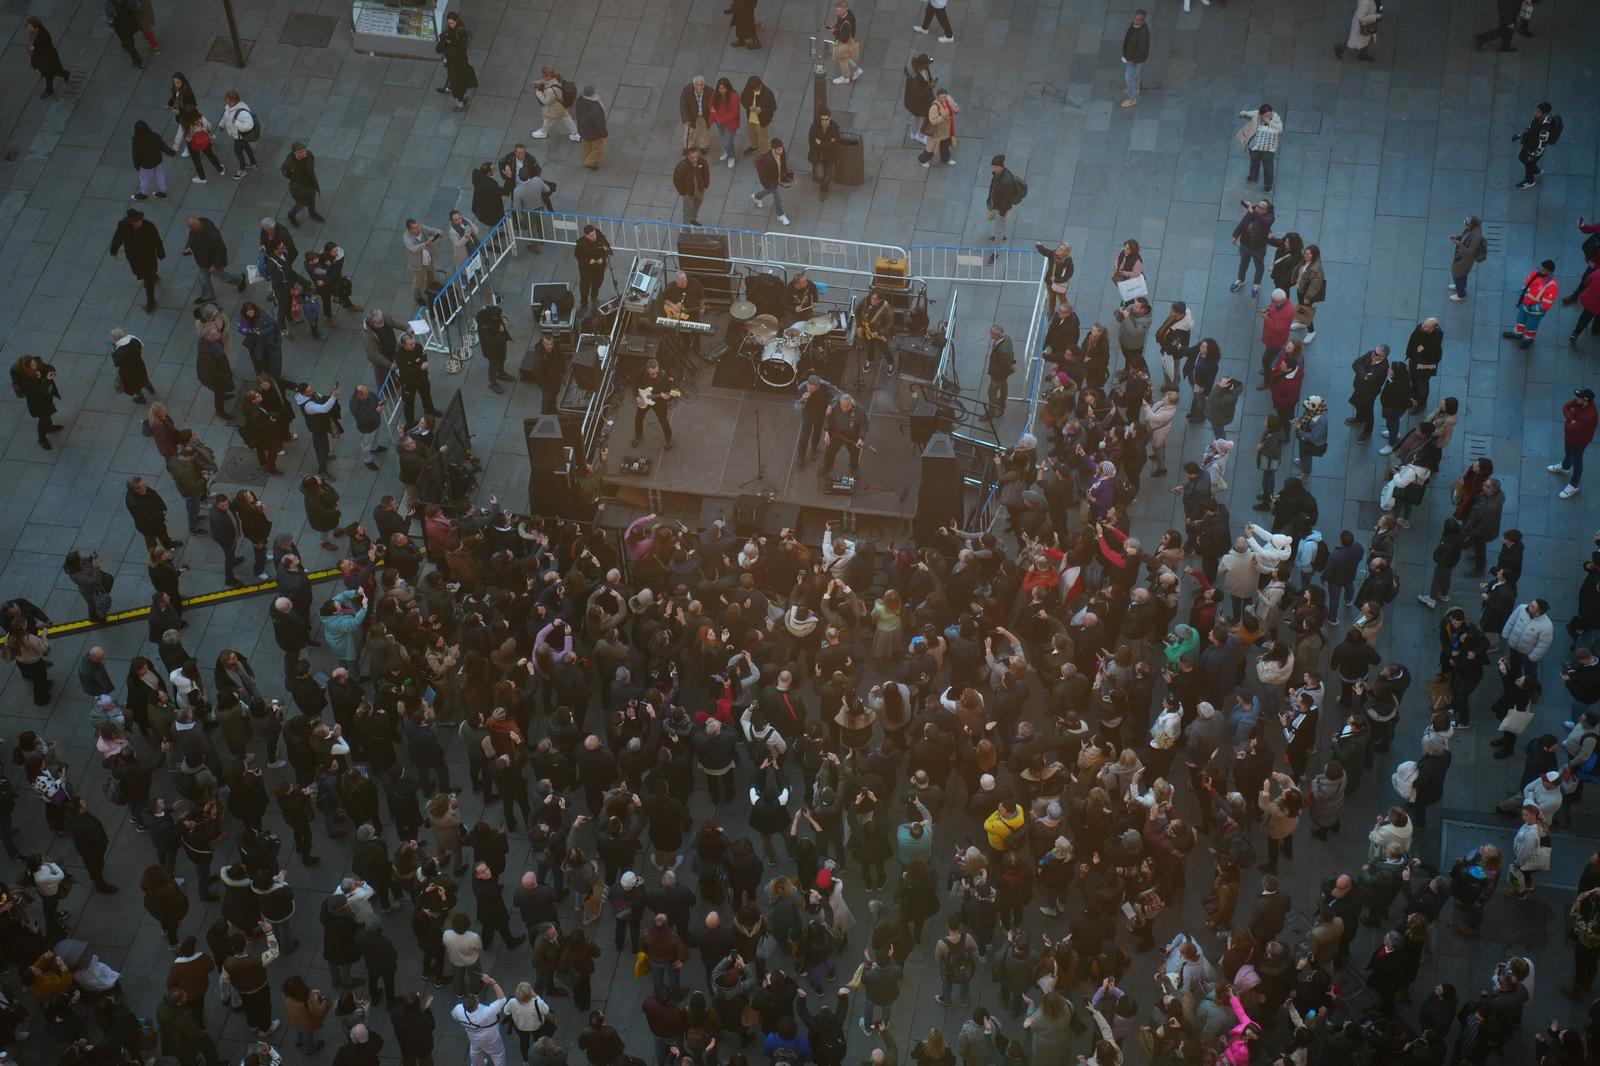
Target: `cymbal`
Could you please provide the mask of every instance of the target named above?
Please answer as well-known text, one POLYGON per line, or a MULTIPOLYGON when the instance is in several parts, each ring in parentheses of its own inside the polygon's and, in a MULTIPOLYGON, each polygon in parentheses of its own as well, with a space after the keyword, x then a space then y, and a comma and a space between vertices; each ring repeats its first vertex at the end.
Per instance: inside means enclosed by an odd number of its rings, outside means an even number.
POLYGON ((800 325, 801 331, 810 336, 821 336, 833 331, 835 323, 832 316, 824 314, 810 319, 800 325))
POLYGON ((770 327, 776 332, 779 326, 778 320, 776 316, 771 314, 762 314, 755 317, 754 322, 764 324, 770 327))
POLYGON ((756 313, 756 308, 754 304, 746 300, 739 300, 730 305, 729 312, 732 318, 742 321, 748 320, 754 317, 756 313))
POLYGON ((775 338, 778 334, 776 327, 760 321, 752 321, 745 326, 748 333, 762 343, 768 342, 775 338))

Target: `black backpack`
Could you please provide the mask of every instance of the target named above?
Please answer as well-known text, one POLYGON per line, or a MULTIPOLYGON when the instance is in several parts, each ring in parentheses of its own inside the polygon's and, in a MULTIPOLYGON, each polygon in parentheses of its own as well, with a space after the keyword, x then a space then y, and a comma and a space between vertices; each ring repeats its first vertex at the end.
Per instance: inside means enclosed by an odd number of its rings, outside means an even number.
POLYGON ((1016 202, 1019 204, 1027 197, 1029 190, 1028 186, 1025 180, 1018 176, 1013 175, 1015 184, 1016 202))
POLYGON ((562 107, 569 109, 573 107, 578 96, 576 84, 563 77, 560 81, 562 107))
POLYGON ((944 941, 947 945, 947 954, 945 962, 945 972, 955 981, 970 981, 976 971, 976 959, 966 944, 966 937, 964 933, 959 941, 944 941))
POLYGON ((1315 570, 1320 571, 1326 566, 1330 554, 1330 550, 1325 540, 1319 540, 1314 554, 1313 567, 1315 570))
POLYGON ((841 1066, 847 1049, 846 1041, 837 1022, 826 1023, 819 1025, 815 1019, 809 1033, 813 1061, 819 1066, 841 1066))
POLYGON ((1553 145, 1559 142, 1564 132, 1564 122, 1560 115, 1552 114, 1549 120, 1549 127, 1546 145, 1553 145))

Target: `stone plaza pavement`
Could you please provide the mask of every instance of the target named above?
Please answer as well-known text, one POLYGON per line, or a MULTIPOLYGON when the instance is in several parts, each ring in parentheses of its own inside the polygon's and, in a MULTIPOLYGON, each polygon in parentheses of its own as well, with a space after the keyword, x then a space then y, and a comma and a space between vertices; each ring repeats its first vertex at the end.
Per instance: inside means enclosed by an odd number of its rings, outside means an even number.
MULTIPOLYGON (((920 2, 859 4, 866 75, 851 87, 829 87, 842 125, 864 134, 868 181, 821 202, 802 176, 786 200, 797 232, 899 243, 982 244, 989 157, 999 151, 1030 186, 1012 242, 1071 240, 1079 272, 1073 293, 1085 324, 1112 312, 1111 259, 1123 239, 1140 241, 1157 311, 1182 298, 1226 354, 1224 372, 1250 379, 1259 354, 1257 301, 1227 292, 1236 260, 1227 238, 1249 187, 1234 114, 1268 100, 1286 115, 1275 225, 1321 245, 1329 284, 1305 389, 1329 399, 1333 445, 1311 478, 1327 533, 1371 531, 1384 469, 1377 442, 1355 445, 1342 420, 1351 358, 1382 341, 1398 349, 1421 316, 1438 315, 1447 336, 1436 396, 1460 396, 1465 411, 1441 472, 1452 479, 1472 455, 1492 455, 1528 547, 1522 596, 1544 595, 1567 618, 1596 521, 1590 493, 1562 502, 1544 465, 1560 455, 1559 405, 1578 387, 1595 385, 1593 341, 1565 344, 1577 309, 1558 307, 1530 352, 1499 340, 1523 276, 1540 258, 1556 258, 1564 290, 1576 284, 1580 260, 1574 218, 1597 211, 1593 48, 1600 10, 1574 2, 1541 4, 1517 55, 1473 52, 1469 35, 1492 21, 1489 3, 1395 2, 1370 64, 1334 59, 1352 5, 1239 0, 1181 14, 1178 0, 1150 0, 1153 46, 1140 105, 1123 110, 1119 46, 1132 4, 954 2, 955 44, 912 33, 920 2), (955 167, 918 168, 906 134, 899 69, 914 49, 934 53, 937 73, 962 106, 955 167), (1538 188, 1521 192, 1512 138, 1540 99, 1553 100, 1567 127, 1538 188), (1492 248, 1462 305, 1445 302, 1451 235, 1468 212, 1484 217, 1492 248)), ((196 274, 179 255, 186 215, 214 218, 241 264, 253 257, 258 220, 290 206, 277 166, 296 138, 317 154, 325 224, 306 223, 296 239, 342 242, 358 303, 403 313, 410 293, 398 233, 410 215, 442 228, 449 208, 468 208, 469 168, 526 140, 558 183, 557 208, 634 218, 675 217, 676 94, 692 75, 762 76, 779 94, 778 134, 801 144, 809 121, 807 39, 823 22, 825 3, 761 4, 763 51, 731 50, 722 1, 589 5, 463 0, 481 87, 468 113, 451 113, 437 64, 352 54, 348 6, 335 1, 235 2, 252 54, 245 70, 204 58, 225 27, 215 0, 157 3, 162 54, 142 72, 130 68, 92 0, 2 0, 12 34, 0 59, 0 344, 7 362, 34 352, 57 366, 63 396, 55 451, 40 451, 20 400, 8 397, 0 475, 0 597, 28 596, 59 621, 80 617, 82 604, 59 568, 66 550, 97 550, 117 580, 118 607, 149 602, 141 545, 121 504, 125 478, 142 473, 164 495, 180 528, 182 505, 131 404, 113 391, 106 334, 119 324, 142 338, 161 398, 221 456, 241 447, 195 383, 189 314, 196 274), (264 121, 260 171, 192 186, 186 161, 170 160, 171 200, 143 206, 168 243, 158 312, 146 316, 137 283, 103 251, 134 187, 127 140, 138 117, 169 134, 166 77, 185 70, 213 122, 235 86, 264 121), (600 89, 612 133, 602 169, 584 171, 577 144, 527 139, 540 118, 528 85, 543 64, 600 89), (76 80, 45 102, 25 56, 25 14, 43 17, 76 80), (280 44, 287 19, 308 13, 338 20, 327 47, 280 44)), ((1557 870, 1529 903, 1495 902, 1481 943, 1442 929, 1425 971, 1473 992, 1509 947, 1532 954, 1540 976, 1523 1041, 1552 1014, 1573 1020, 1579 1009, 1555 991, 1571 971, 1559 923, 1590 841, 1557 833, 1557 870)), ((119 897, 72 900, 75 931, 123 971, 134 1004, 151 1010, 169 956, 134 887, 152 849, 109 811, 119 897)), ((61 742, 80 790, 101 805, 101 779, 72 666, 91 640, 108 648, 119 679, 130 656, 148 651, 141 622, 56 642, 57 700, 36 709, 20 677, 4 673, 0 734, 36 729, 61 742)), ((1418 855, 1434 860, 1500 833, 1492 803, 1514 790, 1519 759, 1495 763, 1485 749, 1492 718, 1481 708, 1475 730, 1456 739, 1443 817, 1422 834, 1418 855)), ((520 420, 539 411, 531 385, 490 395, 477 362, 461 378, 434 377, 439 400, 463 388, 490 490, 519 503, 527 475, 520 420)), ((1415 604, 1446 503, 1435 491, 1400 544, 1401 599, 1391 610, 1382 649, 1426 678, 1437 651, 1433 615, 1415 604)), ((224 646, 243 650, 264 680, 281 668, 261 597, 195 611, 185 640, 206 669, 224 646)), ((1392 799, 1386 772, 1370 775, 1332 847, 1303 846, 1284 879, 1301 913, 1322 879, 1363 860, 1363 826, 1392 799)), ((286 345, 286 373, 324 387, 369 379, 352 315, 317 343, 301 335, 286 345)), ((303 905, 295 924, 308 946, 274 966, 274 984, 296 970, 329 987, 312 932, 316 907, 341 874, 337 847, 314 872, 288 864, 303 905)), ((640 1055, 651 1047, 636 1007, 643 993, 604 931, 597 997, 640 1055)), ((776 229, 768 211, 750 205, 754 168, 747 161, 715 169, 703 222, 776 229)), ((902 1049, 936 1023, 956 1031, 961 1015, 939 1012, 920 952, 893 1021, 902 1049)), ((375 475, 361 468, 347 437, 334 463, 348 519, 398 485, 392 454, 375 475)), ((1251 455, 1267 402, 1247 389, 1228 503, 1241 526, 1257 485, 1251 455)), ((313 567, 332 561, 306 528, 293 475, 259 487, 283 530, 297 535, 313 567)), ((1023 296, 976 285, 961 289, 964 320, 1000 319, 1018 337, 1027 330, 1023 296)), ((188 593, 221 588, 220 551, 200 536, 183 547, 188 593)), ((1173 499, 1148 480, 1136 527, 1147 538, 1181 521, 1173 499)), ((552 248, 509 268, 516 281, 571 276, 570 256, 552 248)), ((24 846, 78 862, 64 840, 51 849, 31 795, 17 815, 24 846)), ((487 967, 507 986, 532 975, 524 955, 496 950, 487 967)), ((415 949, 403 914, 387 924, 404 953, 402 986, 416 985, 415 949)), ((1535 726, 1557 731, 1567 703, 1553 684, 1535 726)), ((243 1021, 212 1015, 226 1055, 240 1051, 243 1021)), ((1414 702, 1395 754, 1415 756, 1422 725, 1414 702)), ((290 474, 314 469, 304 433, 285 456, 290 474)), ((439 1002, 441 1062, 463 1047, 439 1002)), ((963 346, 962 380, 981 380, 981 347, 963 346)), ((557 1000, 561 1040, 574 1041, 583 1021, 557 1000)), ((1171 457, 1197 458, 1205 440, 1191 429, 1171 457)), ((510 301, 519 344, 533 332, 525 307, 510 301)), ((1476 589, 1459 576, 1454 601, 1473 607, 1476 589)), ((46 1061, 48 1040, 38 1024, 31 1061, 46 1061)), ((187 929, 201 931, 214 909, 192 912, 187 929)), ((942 826, 942 854, 966 836, 942 826)), ((1363 929, 1353 958, 1364 961, 1373 937, 1363 929)), ((1184 921, 1199 929, 1194 891, 1184 921)))

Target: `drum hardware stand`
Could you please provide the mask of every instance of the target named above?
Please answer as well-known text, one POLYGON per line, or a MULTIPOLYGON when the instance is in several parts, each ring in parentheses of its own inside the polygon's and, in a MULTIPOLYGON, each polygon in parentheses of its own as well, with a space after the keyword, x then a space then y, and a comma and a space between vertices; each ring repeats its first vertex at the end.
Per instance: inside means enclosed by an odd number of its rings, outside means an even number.
POLYGON ((757 486, 762 490, 757 494, 770 501, 778 497, 777 489, 765 478, 762 436, 761 408, 758 404, 755 408, 757 467, 757 474, 739 485, 741 490, 751 486, 757 486))

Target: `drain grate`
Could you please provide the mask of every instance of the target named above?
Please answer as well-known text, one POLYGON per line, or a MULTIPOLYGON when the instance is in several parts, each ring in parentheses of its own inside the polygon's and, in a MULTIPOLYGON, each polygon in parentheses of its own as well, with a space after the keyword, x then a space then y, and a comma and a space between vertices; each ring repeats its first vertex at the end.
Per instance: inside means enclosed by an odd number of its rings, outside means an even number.
POLYGON ((279 43, 292 46, 322 48, 328 47, 340 21, 336 17, 293 12, 288 15, 279 39, 279 43))
POLYGON ((220 463, 217 479, 226 483, 244 486, 264 486, 269 480, 265 470, 258 465, 254 451, 248 448, 234 446, 229 448, 220 463))
MULTIPOLYGON (((240 61, 236 54, 231 36, 215 36, 207 52, 206 61, 210 62, 236 64, 240 61)), ((241 39, 240 43, 244 56, 244 61, 247 63, 255 43, 253 39, 241 39)))

